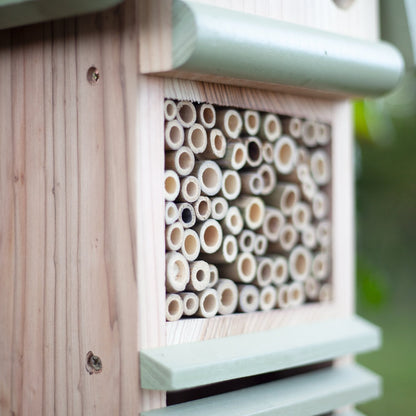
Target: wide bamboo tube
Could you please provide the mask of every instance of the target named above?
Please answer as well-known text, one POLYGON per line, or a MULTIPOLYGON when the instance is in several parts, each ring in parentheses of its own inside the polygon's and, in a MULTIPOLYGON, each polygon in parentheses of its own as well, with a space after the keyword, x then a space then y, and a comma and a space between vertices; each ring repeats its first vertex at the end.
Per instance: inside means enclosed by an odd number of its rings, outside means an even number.
POLYGON ((273 269, 274 267, 272 259, 268 257, 256 257, 257 263, 257 268, 255 277, 253 282, 256 286, 263 287, 267 286, 271 284, 273 280, 273 269))
POLYGON ((190 148, 185 146, 183 146, 175 151, 165 153, 165 168, 175 170, 179 176, 185 176, 189 175, 193 171, 195 164, 195 158, 194 154, 190 148))
POLYGON ((272 242, 277 242, 279 238, 282 227, 285 223, 285 218, 281 212, 281 211, 275 208, 266 207, 266 211, 263 224, 260 230, 261 233, 266 236, 267 239, 272 242))
POLYGON ((221 130, 217 129, 212 129, 209 133, 207 145, 206 150, 202 153, 197 155, 198 158, 203 159, 219 159, 224 157, 227 149, 227 145, 225 137, 221 130))
POLYGON ((267 251, 268 247, 268 242, 267 237, 261 234, 256 234, 254 248, 254 254, 260 256, 264 255, 267 251))
POLYGON ((201 251, 207 254, 215 253, 220 247, 222 243, 223 238, 223 234, 222 229, 220 225, 215 219, 210 219, 198 225, 194 228, 198 233, 200 239, 201 247, 201 251))
POLYGON ((309 249, 313 249, 315 248, 317 244, 316 233, 316 229, 313 225, 309 224, 301 231, 301 242, 305 247, 309 249))
POLYGON ((273 286, 269 285, 262 288, 260 292, 259 301, 259 309, 263 311, 267 311, 271 310, 275 307, 276 303, 276 290, 273 286))
POLYGON ((219 279, 215 287, 218 295, 219 305, 218 313, 221 315, 225 315, 233 313, 237 309, 239 294, 237 286, 232 280, 228 279, 219 279))
POLYGON ((305 280, 304 285, 304 289, 305 295, 307 299, 313 301, 317 300, 319 295, 320 285, 316 279, 310 276, 305 280))
POLYGON ((239 137, 243 127, 243 123, 242 119, 240 115, 236 110, 232 109, 225 110, 221 110, 217 112, 217 121, 216 126, 223 131, 226 136, 231 139, 236 139, 239 137))
POLYGON ((211 288, 208 288, 198 294, 199 302, 199 307, 197 313, 198 316, 206 318, 210 318, 214 316, 218 313, 219 308, 219 304, 218 295, 215 289, 211 288))
POLYGON ((293 280, 299 281, 303 281, 309 276, 311 272, 312 256, 310 251, 304 247, 299 245, 292 250, 289 256, 288 263, 289 273, 293 280))
POLYGON ((260 126, 260 116, 259 112, 250 110, 245 110, 243 113, 243 131, 249 135, 251 136, 255 136, 259 132, 260 126))
POLYGON ((311 220, 312 216, 311 210, 309 205, 303 202, 297 202, 294 207, 290 219, 295 228, 299 231, 303 231, 309 224, 311 220))
POLYGON ((319 252, 314 257, 312 261, 312 274, 315 278, 320 280, 324 280, 329 276, 330 268, 330 264, 329 253, 319 252))
POLYGON ((234 200, 240 195, 242 186, 240 175, 236 171, 232 170, 224 170, 222 176, 221 191, 221 195, 228 200, 234 200))
POLYGON ((276 289, 276 305, 278 308, 285 309, 289 307, 290 306, 289 293, 289 286, 285 284, 283 284, 276 289))
POLYGON ((302 182, 300 186, 301 193, 303 198, 309 202, 313 200, 314 195, 318 192, 318 188, 312 177, 306 177, 302 182))
POLYGON ((302 129, 302 140, 304 144, 308 147, 313 147, 317 145, 317 122, 307 120, 303 122, 302 129))
POLYGON ((234 203, 242 210, 244 221, 248 228, 255 230, 259 228, 263 224, 265 215, 265 206, 263 200, 257 197, 245 196, 240 196, 234 203))
POLYGON ((176 150, 183 146, 185 137, 183 128, 181 124, 176 120, 172 120, 165 124, 165 150, 176 150))
POLYGON ((165 242, 166 250, 171 251, 176 251, 180 249, 182 245, 184 237, 184 228, 180 222, 175 222, 165 228, 165 242))
POLYGON ((207 288, 210 280, 210 273, 209 264, 205 261, 199 260, 190 263, 189 268, 190 266, 190 279, 186 287, 186 290, 193 291, 202 291, 207 288))
POLYGON ((166 121, 169 121, 174 120, 177 115, 177 108, 176 104, 173 100, 167 99, 164 102, 164 117, 166 121))
POLYGON ((220 265, 218 266, 221 276, 232 279, 234 281, 244 283, 249 283, 253 281, 255 277, 256 271, 257 266, 255 257, 250 253, 239 253, 237 259, 233 263, 220 265))
POLYGON ((221 197, 216 197, 211 200, 211 217, 216 220, 220 220, 224 219, 228 211, 229 207, 228 201, 225 198, 221 197))
POLYGON ((327 145, 330 141, 330 130, 329 126, 322 123, 318 123, 317 128, 317 142, 318 144, 323 146, 327 145))
POLYGON ((326 283, 322 285, 320 289, 318 298, 320 302, 324 303, 328 302, 332 300, 332 288, 331 284, 327 283, 326 283))
POLYGON ((325 248, 329 247, 331 240, 331 229, 330 222, 326 220, 324 220, 319 222, 316 228, 316 236, 318 244, 322 247, 325 248))
POLYGON ((282 125, 280 119, 277 115, 269 113, 262 117, 260 129, 260 134, 259 132, 260 137, 271 142, 275 142, 282 134, 282 125))
POLYGON ((165 200, 168 201, 173 201, 178 197, 180 190, 180 181, 178 176, 176 172, 172 170, 166 170, 164 174, 164 192, 165 200))
POLYGON ((178 294, 174 294, 170 293, 172 294, 166 294, 166 313, 165 313, 167 322, 168 321, 176 321, 180 319, 183 315, 184 310, 183 309, 183 302, 181 298, 178 294))
POLYGON ((185 203, 181 203, 177 204, 178 209, 179 213, 179 221, 183 226, 185 228, 190 228, 194 226, 196 222, 196 215, 193 207, 190 203, 184 202, 185 203))
POLYGON ((201 192, 207 196, 211 196, 215 195, 219 192, 221 188, 222 178, 222 172, 217 163, 213 161, 207 160, 209 161, 199 161, 195 163, 193 174, 198 178, 201 188, 201 192))
POLYGON ((210 272, 210 280, 208 286, 209 287, 213 287, 215 286, 219 279, 219 274, 218 269, 215 265, 211 264, 209 264, 210 272))
POLYGON ((310 164, 311 174, 317 185, 323 185, 327 184, 330 180, 331 176, 331 170, 329 157, 327 153, 323 150, 318 150, 311 154, 310 164))
POLYGON ((176 117, 183 127, 188 128, 190 127, 196 122, 197 114, 194 104, 188 101, 180 101, 177 105, 177 115, 176 117))
POLYGON ((268 195, 275 189, 277 181, 277 177, 275 171, 270 165, 264 164, 259 167, 257 173, 262 177, 264 186, 263 187, 262 191, 262 195, 268 195))
POLYGON ((195 202, 193 205, 195 211, 196 219, 199 221, 203 221, 207 220, 210 216, 212 207, 210 198, 205 196, 200 196, 195 202))
POLYGON ((262 147, 262 143, 259 138, 252 136, 254 137, 249 137, 245 138, 243 142, 245 145, 247 149, 247 165, 251 167, 257 167, 261 164, 263 160, 262 147))
POLYGON ((234 235, 239 234, 242 230, 244 226, 244 221, 240 211, 236 206, 231 206, 227 212, 225 218, 220 222, 224 230, 225 231, 234 235))
POLYGON ((262 144, 262 153, 263 159, 266 163, 271 164, 273 163, 274 159, 274 148, 272 143, 267 141, 264 141, 262 144))
POLYGON ((181 250, 182 255, 189 261, 193 261, 196 260, 200 253, 200 249, 201 247, 199 238, 196 232, 192 229, 184 230, 184 238, 181 250))
POLYGON ((288 216, 291 214, 295 205, 300 199, 300 192, 299 187, 293 184, 287 183, 279 183, 274 191, 269 195, 264 196, 264 200, 271 206, 276 207, 280 209, 283 215, 288 216))
POLYGON ((277 172, 283 174, 288 174, 293 171, 297 163, 298 159, 298 152, 297 147, 295 143, 290 137, 286 136, 282 136, 276 143, 274 149, 274 162, 277 172))
POLYGON ((240 172, 241 184, 241 189, 242 193, 252 195, 259 195, 263 193, 264 187, 264 181, 262 177, 259 173, 255 172, 240 172))
POLYGON ((288 118, 284 118, 282 122, 283 132, 283 133, 292 137, 295 139, 297 139, 301 138, 302 130, 302 121, 298 118, 294 117, 290 117, 288 118))
POLYGON ((298 233, 292 224, 286 223, 282 226, 278 242, 269 242, 268 249, 268 253, 276 253, 289 252, 295 246, 298 239, 298 233))
POLYGON ((216 253, 203 255, 203 258, 212 263, 218 264, 219 263, 232 263, 237 258, 238 252, 238 246, 236 237, 232 235, 226 235, 223 240, 221 247, 216 253))
POLYGON ((244 167, 247 161, 247 149, 245 145, 240 141, 234 141, 236 142, 229 143, 226 149, 226 151, 223 159, 218 160, 218 164, 223 167, 230 168, 235 170, 239 170, 244 167))
POLYGON ((166 290, 173 293, 178 292, 183 292, 190 278, 190 272, 188 262, 184 256, 177 252, 167 252, 165 258, 165 266, 166 286, 166 290))
POLYGON ((179 217, 179 211, 175 203, 171 201, 167 201, 165 205, 165 223, 166 225, 170 225, 177 221, 179 217))
POLYGON ((245 229, 239 234, 237 238, 238 241, 238 245, 241 252, 253 252, 254 250, 255 241, 256 235, 254 231, 245 229))
POLYGON ((272 280, 273 284, 277 285, 281 285, 285 283, 288 279, 289 278, 288 263, 286 258, 282 256, 278 256, 274 258, 273 259, 273 269, 272 280))
POLYGON ((238 309, 240 312, 247 313, 254 312, 258 309, 259 305, 259 290, 253 285, 238 285, 239 296, 238 297, 238 309))
POLYGON ((321 192, 317 192, 314 196, 312 200, 312 211, 315 218, 320 220, 324 218, 328 215, 329 211, 329 201, 328 197, 325 193, 321 192))
POLYGON ((191 292, 183 292, 178 295, 181 297, 183 304, 183 314, 186 316, 192 316, 197 312, 199 305, 199 299, 197 295, 195 293, 191 292))
POLYGON ((190 128, 185 130, 185 143, 193 152, 193 153, 197 155, 202 153, 206 150, 208 142, 208 138, 207 133, 204 127, 198 123, 194 123, 190 128))
POLYGON ((288 291, 289 304, 293 307, 302 305, 305 301, 305 293, 303 284, 300 282, 293 282, 289 284, 288 291))
POLYGON ((197 116, 198 122, 208 129, 212 129, 215 126, 216 122, 216 111, 213 105, 211 104, 205 103, 203 104, 198 106, 197 111, 197 116))
POLYGON ((190 203, 194 203, 200 196, 201 190, 199 182, 197 178, 193 176, 188 176, 181 179, 180 184, 180 191, 178 197, 178 201, 184 201, 190 203))

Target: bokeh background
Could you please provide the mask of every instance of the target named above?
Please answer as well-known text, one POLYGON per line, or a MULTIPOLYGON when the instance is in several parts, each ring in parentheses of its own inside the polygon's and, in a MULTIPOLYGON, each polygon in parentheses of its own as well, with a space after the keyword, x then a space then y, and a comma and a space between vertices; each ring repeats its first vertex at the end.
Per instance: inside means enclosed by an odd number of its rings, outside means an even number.
POLYGON ((358 361, 382 376, 384 380, 384 393, 382 399, 358 407, 368 416, 416 416, 416 183, 416 71, 406 74, 398 89, 392 95, 380 99, 355 102, 356 170, 357 305, 357 313, 383 329, 383 346, 380 351, 359 357, 358 361))

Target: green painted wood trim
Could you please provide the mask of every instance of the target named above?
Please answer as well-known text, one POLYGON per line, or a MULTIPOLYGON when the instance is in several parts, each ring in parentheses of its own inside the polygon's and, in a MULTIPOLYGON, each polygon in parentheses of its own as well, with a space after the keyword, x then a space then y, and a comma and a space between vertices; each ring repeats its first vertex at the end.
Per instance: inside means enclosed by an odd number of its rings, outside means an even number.
POLYGON ((385 94, 394 88, 402 76, 404 65, 400 52, 393 46, 384 42, 370 42, 289 23, 183 0, 173 0, 172 19, 172 68, 187 72, 228 77, 245 80, 266 82, 326 91, 340 94, 360 96, 375 96, 385 94))
POLYGON ((0 29, 8 28, 46 21, 83 14, 100 11, 113 6, 124 0, 0 0, 0 29))
POLYGON ((346 319, 338 319, 298 326, 282 328, 270 331, 242 335, 141 351, 140 360, 141 387, 147 389, 172 391, 192 387, 305 365, 335 358, 347 354, 354 354, 379 348, 380 342, 380 329, 358 317, 346 319))
POLYGON ((381 391, 381 380, 378 376, 363 368, 355 365, 344 367, 338 367, 315 371, 309 373, 280 380, 206 398, 147 412, 143 412, 141 416, 231 416, 311 416, 325 413, 346 405, 359 403, 373 399, 379 396, 381 391))

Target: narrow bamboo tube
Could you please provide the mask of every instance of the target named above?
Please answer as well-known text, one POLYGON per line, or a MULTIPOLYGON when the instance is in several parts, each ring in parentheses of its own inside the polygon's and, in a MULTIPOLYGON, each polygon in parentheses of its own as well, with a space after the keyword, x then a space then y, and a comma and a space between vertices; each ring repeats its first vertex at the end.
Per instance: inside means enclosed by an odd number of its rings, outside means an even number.
POLYGON ((185 130, 185 143, 196 155, 201 154, 206 150, 208 142, 208 138, 207 133, 204 127, 198 123, 194 123, 190 128, 185 130))
POLYGON ((298 163, 300 164, 304 164, 309 165, 310 159, 310 154, 309 150, 305 147, 304 146, 300 146, 299 148, 298 146, 298 163))
POLYGON ((315 278, 320 280, 324 280, 329 276, 330 266, 330 262, 328 253, 320 252, 319 251, 314 257, 312 261, 312 274, 315 278))
POLYGON ((207 145, 206 150, 202 153, 196 156, 202 159, 216 159, 223 158, 226 152, 227 146, 226 140, 224 134, 218 129, 212 129, 209 133, 207 145))
POLYGON ((178 201, 184 201, 190 203, 194 203, 200 196, 201 190, 199 182, 197 178, 193 176, 188 176, 181 179, 180 184, 180 191, 178 197, 178 201))
POLYGON ((319 222, 316 228, 316 235, 317 241, 320 246, 325 248, 329 247, 331 240, 331 229, 330 222, 326 220, 324 220, 319 222))
POLYGON ((220 220, 224 219, 228 211, 229 207, 228 203, 226 199, 222 197, 216 197, 211 200, 211 217, 216 220, 220 220))
POLYGON ((221 192, 222 196, 229 200, 234 200, 240 195, 242 186, 240 175, 236 171, 232 170, 224 170, 222 177, 221 192))
POLYGON ((169 321, 176 321, 180 319, 183 315, 184 310, 183 309, 183 302, 181 298, 178 294, 174 294, 170 293, 172 294, 166 294, 166 320, 169 321))
POLYGON ((184 202, 185 203, 181 203, 177 204, 178 209, 179 213, 179 221, 183 226, 185 228, 190 228, 194 226, 196 222, 196 215, 193 207, 190 203, 184 202))
POLYGON ((278 308, 285 309, 289 307, 290 306, 289 295, 289 286, 285 284, 283 284, 276 289, 276 305, 278 308))
POLYGON ((323 185, 327 184, 330 180, 331 176, 331 172, 330 161, 327 152, 322 150, 318 150, 311 154, 310 165, 311 173, 313 178, 318 185, 323 185))
POLYGON ((211 205, 211 199, 208 197, 204 196, 200 196, 195 202, 193 205, 195 211, 196 219, 199 221, 204 221, 208 219, 210 217, 211 213, 212 206, 211 205))
POLYGON ((243 113, 243 131, 249 135, 251 136, 255 136, 259 131, 260 127, 260 116, 259 112, 250 110, 245 110, 243 113))
POLYGON ((190 278, 190 272, 188 262, 184 256, 177 252, 168 252, 165 257, 166 290, 173 293, 178 292, 183 292, 190 278))
POLYGON ((309 276, 311 272, 312 258, 311 252, 303 246, 298 245, 290 253, 288 261, 289 273, 293 280, 299 281, 303 281, 309 276))
POLYGON ((245 229, 238 236, 238 245, 241 252, 253 252, 254 250, 255 241, 256 235, 254 231, 245 229))
POLYGON ((164 102, 164 116, 166 121, 169 121, 174 120, 177 115, 177 108, 176 104, 173 100, 167 99, 164 102))
POLYGON ((302 122, 299 118, 293 117, 289 117, 291 118, 287 118, 283 119, 282 123, 283 129, 283 133, 288 135, 296 139, 297 139, 301 138, 302 130, 302 122))
POLYGON ((271 166, 266 164, 262 164, 259 168, 257 172, 262 177, 264 186, 263 187, 262 191, 262 195, 268 195, 275 189, 277 181, 277 177, 275 171, 271 166))
POLYGON ((222 229, 220 225, 215 219, 210 219, 198 225, 194 228, 198 233, 200 239, 201 247, 201 251, 205 253, 210 254, 216 252, 220 247, 222 243, 223 238, 223 234, 222 229))
POLYGON ((238 309, 240 312, 247 313, 253 312, 257 310, 259 306, 259 290, 253 285, 238 285, 239 296, 238 297, 238 309))
POLYGON ((239 141, 234 141, 236 142, 229 143, 226 149, 226 151, 223 159, 218 160, 218 164, 223 167, 230 168, 235 170, 239 170, 244 167, 247 161, 247 148, 243 143, 239 141))
POLYGON ((225 315, 233 313, 237 309, 239 294, 237 286, 232 280, 228 279, 219 279, 217 284, 215 286, 218 296, 219 302, 219 306, 218 313, 221 315, 225 315))
POLYGON ((265 235, 268 240, 272 242, 277 242, 279 238, 281 231, 282 227, 285 223, 285 218, 281 212, 281 211, 275 208, 266 207, 266 211, 264 221, 260 231, 264 235, 265 235))
POLYGON ((310 224, 309 224, 302 230, 301 235, 301 241, 302 245, 309 249, 313 249, 316 247, 317 243, 316 234, 316 230, 314 226, 310 224))
POLYGON ((208 288, 198 294, 199 302, 199 307, 197 313, 198 316, 206 318, 210 318, 216 315, 219 309, 219 304, 218 295, 215 289, 211 288, 208 288))
POLYGON ((283 175, 281 176, 281 180, 285 182, 295 182, 298 184, 309 178, 311 178, 310 174, 309 167, 306 163, 299 163, 293 171, 287 175, 283 175))
POLYGON ((210 272, 210 280, 208 286, 209 287, 213 287, 215 286, 219 279, 219 274, 218 269, 215 265, 211 264, 209 264, 210 272))
POLYGON ((268 242, 267 237, 261 234, 256 234, 254 248, 254 254, 260 256, 264 255, 267 251, 268 247, 268 242))
POLYGON ((165 228, 165 242, 166 250, 171 251, 176 251, 180 249, 182 245, 184 237, 184 230, 183 225, 179 222, 175 222, 165 228))
POLYGON ((276 187, 274 192, 269 195, 264 196, 264 200, 270 205, 276 207, 280 209, 283 215, 288 216, 292 213, 293 209, 296 204, 300 199, 300 192, 299 187, 293 184, 285 183, 279 183, 276 187))
POLYGON ((238 246, 236 237, 232 235, 226 235, 223 240, 220 250, 212 254, 207 254, 202 257, 212 263, 218 264, 219 263, 232 263, 237 258, 238 252, 238 246))
POLYGON ((245 138, 243 142, 245 145, 247 149, 247 165, 251 167, 258 167, 263 161, 262 147, 262 143, 259 138, 252 136, 254 137, 249 137, 245 138))
POLYGON ((184 146, 175 151, 165 153, 165 168, 175 170, 179 176, 186 176, 190 174, 193 170, 195 165, 195 159, 194 154, 189 147, 184 146))
POLYGON ((304 285, 304 290, 306 298, 313 301, 318 299, 320 287, 320 285, 316 279, 310 276, 305 280, 304 285))
POLYGON ((260 292, 259 301, 259 306, 260 310, 264 311, 268 311, 274 308, 276 304, 276 290, 273 286, 269 285, 262 288, 260 292))
POLYGON ((272 243, 271 241, 268 246, 268 253, 274 253, 289 252, 295 245, 298 239, 298 234, 296 230, 293 225, 289 223, 286 223, 282 226, 278 242, 272 243))
POLYGON ((200 241, 198 236, 196 232, 192 229, 184 230, 184 238, 181 250, 182 255, 189 261, 195 261, 199 255, 200 251, 200 241))
POLYGON ((210 277, 210 273, 209 264, 205 261, 199 260, 190 263, 190 280, 186 286, 186 290, 193 291, 202 291, 207 288, 209 283, 210 277))
POLYGON ((240 172, 241 184, 241 191, 246 194, 253 195, 259 195, 263 193, 264 187, 264 181, 262 177, 259 173, 255 172, 240 172))
POLYGON ((267 163, 272 164, 274 160, 274 148, 272 143, 267 141, 264 141, 262 144, 262 150, 263 160, 267 163))
POLYGON ((243 214, 244 221, 248 228, 255 230, 259 228, 263 224, 265 215, 265 206, 263 200, 257 197, 245 196, 240 196, 234 203, 242 210, 243 214))
POLYGON ((172 170, 166 170, 164 174, 164 188, 165 200, 168 201, 173 201, 178 197, 180 190, 180 183, 179 178, 176 172, 172 170))
POLYGON ((271 258, 267 257, 257 257, 257 268, 255 278, 253 282, 256 286, 263 287, 267 286, 271 284, 273 279, 273 262, 271 258))
POLYGON ((202 193, 208 196, 212 196, 217 194, 221 190, 222 176, 222 172, 217 163, 208 159, 207 161, 200 161, 196 162, 193 173, 198 179, 200 183, 202 193))
POLYGON ((197 114, 194 104, 188 101, 180 101, 177 105, 177 120, 181 123, 183 127, 188 128, 190 127, 196 122, 197 114))
POLYGON ((165 150, 176 150, 183 146, 184 142, 184 130, 181 124, 176 120, 171 120, 165 124, 165 150))
POLYGON ((216 124, 218 128, 222 130, 227 137, 231 139, 236 139, 239 137, 243 127, 243 123, 242 119, 240 115, 236 110, 232 109, 228 109, 226 110, 221 110, 217 112, 217 122, 216 124))
POLYGON ((328 215, 329 211, 329 201, 328 197, 325 193, 321 192, 317 192, 314 196, 312 200, 312 210, 313 214, 316 219, 322 219, 326 217, 328 215))
POLYGON ((282 256, 278 256, 273 259, 273 265, 272 282, 276 285, 281 285, 285 283, 288 279, 289 278, 288 263, 286 258, 282 256))
POLYGON ((308 147, 312 147, 317 145, 317 122, 307 120, 303 122, 302 129, 302 140, 304 144, 308 147))
POLYGON ((318 144, 323 146, 327 145, 330 141, 330 130, 329 126, 322 123, 318 123, 317 128, 317 142, 318 144))
POLYGON ((199 306, 199 299, 197 295, 195 293, 191 292, 183 292, 178 295, 181 297, 183 304, 183 314, 186 316, 190 316, 194 315, 197 311, 199 306))
POLYGON ((328 302, 332 300, 332 288, 331 284, 327 283, 326 283, 322 285, 320 289, 318 298, 320 302, 324 303, 328 302))
POLYGON ((216 122, 216 111, 213 105, 211 104, 205 103, 199 106, 198 107, 197 114, 197 118, 200 124, 201 123, 206 129, 211 129, 215 126, 216 122))
POLYGON ((280 119, 277 115, 270 113, 262 117, 259 136, 271 142, 275 142, 282 134, 282 125, 280 119))
POLYGON ((309 224, 311 220, 312 215, 311 210, 309 205, 303 202, 297 202, 294 207, 290 218, 292 223, 297 230, 300 231, 304 230, 309 224))
POLYGON ((276 143, 274 149, 274 162, 277 172, 283 174, 288 174, 293 171, 297 163, 298 159, 298 154, 297 147, 294 141, 290 137, 286 136, 282 136, 276 143))
POLYGON ((175 203, 171 201, 167 201, 165 205, 165 223, 166 225, 170 225, 177 221, 179 217, 179 211, 175 203))
POLYGON ((255 277, 256 271, 256 260, 254 256, 250 253, 240 253, 237 257, 236 261, 229 264, 225 264, 218 266, 221 276, 232 279, 234 281, 244 283, 249 283, 253 281, 255 277))
POLYGON ((312 201, 314 196, 317 192, 318 188, 312 177, 306 177, 302 182, 300 186, 301 192, 303 198, 308 201, 312 201))
POLYGON ((305 301, 305 293, 303 284, 300 282, 293 282, 289 284, 288 292, 289 302, 291 307, 302 305, 305 301))
POLYGON ((244 221, 240 211, 236 206, 232 206, 228 210, 224 219, 221 223, 223 230, 234 235, 239 234, 242 230, 244 226, 244 221))

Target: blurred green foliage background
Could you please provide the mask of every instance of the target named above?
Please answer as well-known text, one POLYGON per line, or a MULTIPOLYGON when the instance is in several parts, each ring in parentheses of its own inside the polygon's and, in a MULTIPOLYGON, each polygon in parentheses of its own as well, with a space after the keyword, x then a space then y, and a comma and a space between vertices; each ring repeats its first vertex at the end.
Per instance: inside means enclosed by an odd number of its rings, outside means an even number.
POLYGON ((357 290, 357 313, 381 327, 383 331, 383 346, 380 351, 359 357, 358 361, 384 377, 384 393, 382 398, 359 407, 368 416, 416 416, 416 357, 414 351, 416 344, 416 72, 407 74, 397 91, 391 96, 371 101, 360 101, 355 103, 356 155, 357 290))

